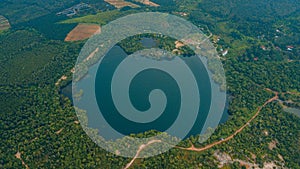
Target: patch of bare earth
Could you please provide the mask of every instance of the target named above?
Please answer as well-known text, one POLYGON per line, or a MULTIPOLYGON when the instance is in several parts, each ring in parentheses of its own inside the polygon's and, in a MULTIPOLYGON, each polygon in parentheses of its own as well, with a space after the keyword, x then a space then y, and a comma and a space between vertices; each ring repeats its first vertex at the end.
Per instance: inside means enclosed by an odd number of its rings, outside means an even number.
POLYGON ((63 129, 65 128, 62 128, 54 133, 59 134, 63 131, 63 129))
POLYGON ((136 8, 140 7, 140 6, 130 2, 128 2, 124 0, 103 0, 106 2, 114 6, 119 9, 124 7, 127 6, 134 8, 136 8))
POLYGON ((184 43, 179 41, 175 41, 175 50, 174 48, 172 52, 175 54, 182 54, 182 50, 181 52, 180 48, 186 45, 184 43))
POLYGON ((160 6, 160 5, 153 2, 149 0, 136 0, 134 1, 139 2, 149 6, 157 7, 160 6))
POLYGON ((67 80, 67 76, 64 75, 59 79, 58 80, 55 84, 57 87, 59 85, 61 81, 66 80, 67 80))
POLYGON ((245 166, 246 168, 247 169, 259 169, 259 168, 258 164, 253 163, 241 160, 237 159, 233 160, 233 162, 239 162, 240 166, 245 166))
POLYGON ((140 145, 139 149, 137 150, 136 154, 133 158, 124 168, 125 169, 126 169, 130 168, 134 161, 138 158, 141 151, 152 144, 156 143, 160 143, 162 141, 160 140, 152 140, 150 141, 146 144, 144 144, 140 145))
POLYGON ((69 33, 65 39, 65 41, 78 41, 87 39, 91 37, 92 35, 101 33, 101 27, 99 25, 93 24, 79 24, 71 31, 69 33))
POLYGON ((84 61, 86 62, 87 61, 94 57, 95 54, 99 51, 99 47, 97 47, 84 61))
POLYGON ((21 153, 18 151, 15 155, 16 158, 20 160, 21 160, 22 164, 23 165, 24 165, 26 169, 29 169, 28 165, 25 163, 21 157, 21 153))
POLYGON ((278 159, 279 157, 280 161, 284 161, 284 159, 282 155, 280 154, 278 154, 278 159))
POLYGON ((213 154, 214 156, 218 161, 219 163, 218 168, 221 168, 225 165, 232 162, 232 158, 230 157, 231 156, 225 153, 222 153, 218 151, 217 151, 213 154))
POLYGON ((265 136, 268 136, 269 134, 270 133, 266 130, 263 131, 263 132, 265 136))
POLYGON ((273 168, 277 169, 282 168, 280 169, 285 169, 285 167, 276 165, 275 162, 265 162, 264 165, 263 169, 275 169, 273 168))
POLYGON ((276 140, 274 140, 268 144, 268 147, 271 151, 272 149, 273 151, 274 147, 275 149, 278 143, 276 140))
POLYGON ((175 41, 175 46, 177 49, 181 47, 185 46, 184 43, 183 43, 179 41, 175 41))
MULTIPOLYGON (((237 162, 242 166, 246 167, 246 169, 261 169, 258 164, 257 164, 254 162, 250 162, 243 160, 230 158, 232 157, 228 154, 223 152, 217 151, 215 151, 214 156, 217 160, 219 163, 218 168, 221 168, 228 164, 234 164, 232 163, 237 162)), ((281 166, 276 164, 277 163, 278 163, 277 161, 273 161, 271 162, 265 162, 263 165, 262 169, 264 169, 285 168, 283 162, 281 166)), ((252 157, 253 159, 253 155, 252 153, 252 157)), ((255 157, 256 159, 256 156, 255 157)))
POLYGON ((0 15, 0 31, 3 30, 9 29, 10 27, 9 21, 4 17, 5 16, 0 15))

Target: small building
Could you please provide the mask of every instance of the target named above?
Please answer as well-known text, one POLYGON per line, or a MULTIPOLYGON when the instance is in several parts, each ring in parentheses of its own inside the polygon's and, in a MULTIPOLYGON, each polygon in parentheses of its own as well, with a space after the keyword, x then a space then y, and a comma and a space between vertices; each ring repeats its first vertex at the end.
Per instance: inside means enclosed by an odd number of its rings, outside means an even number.
POLYGON ((228 54, 228 50, 226 50, 222 52, 222 56, 226 56, 228 54))
POLYGON ((263 45, 262 44, 261 49, 265 51, 267 48, 263 45))
POLYGON ((292 51, 294 47, 292 46, 287 46, 287 50, 290 51, 292 51))

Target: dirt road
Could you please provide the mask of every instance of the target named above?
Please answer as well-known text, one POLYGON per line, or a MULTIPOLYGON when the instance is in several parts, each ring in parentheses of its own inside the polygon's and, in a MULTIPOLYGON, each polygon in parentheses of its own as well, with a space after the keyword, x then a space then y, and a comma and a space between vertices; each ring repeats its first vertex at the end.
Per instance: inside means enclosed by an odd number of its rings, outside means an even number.
POLYGON ((142 150, 148 146, 154 143, 158 143, 162 141, 160 140, 152 140, 150 141, 146 144, 142 144, 137 151, 137 152, 133 159, 128 163, 124 169, 127 169, 132 165, 136 158, 138 158, 139 155, 142 150))
MULTIPOLYGON (((262 108, 266 106, 267 104, 276 100, 278 100, 278 92, 275 92, 269 89, 264 89, 271 92, 275 94, 275 96, 267 100, 262 106, 258 108, 257 112, 253 115, 251 119, 250 119, 242 126, 238 129, 232 134, 226 138, 222 140, 206 145, 205 147, 197 148, 192 144, 191 147, 186 148, 177 146, 174 148, 176 148, 184 150, 200 152, 211 148, 217 145, 221 144, 230 140, 235 136, 241 132, 242 132, 244 128, 248 126, 259 114, 261 112, 262 108)), ((127 169, 132 165, 136 158, 138 158, 139 155, 142 150, 146 147, 154 143, 161 142, 161 140, 151 140, 153 141, 149 141, 145 146, 144 144, 140 146, 134 158, 128 163, 124 169, 127 169)))
POLYGON ((264 107, 269 103, 278 99, 278 92, 274 92, 275 94, 275 96, 266 101, 261 107, 259 107, 257 111, 251 119, 247 121, 247 123, 242 126, 232 134, 226 138, 224 139, 213 143, 205 146, 206 147, 197 148, 192 145, 192 146, 188 148, 180 147, 177 146, 176 148, 177 148, 185 150, 194 151, 200 152, 211 148, 215 146, 223 143, 228 141, 238 134, 238 133, 242 132, 245 127, 246 127, 258 116, 262 109, 264 107))

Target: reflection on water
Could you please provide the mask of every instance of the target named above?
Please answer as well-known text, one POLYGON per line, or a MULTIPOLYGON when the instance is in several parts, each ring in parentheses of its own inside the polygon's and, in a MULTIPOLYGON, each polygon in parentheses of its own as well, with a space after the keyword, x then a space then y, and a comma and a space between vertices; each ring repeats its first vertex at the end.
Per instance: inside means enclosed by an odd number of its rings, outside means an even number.
POLYGON ((149 38, 143 37, 140 41, 145 48, 151 48, 156 47, 157 44, 155 40, 151 38, 149 38))
MULTIPOLYGON (((104 72, 106 72, 104 76, 98 80, 110 82, 112 76, 107 75, 108 71, 114 73, 113 64, 118 63, 115 59, 123 59, 119 57, 126 57, 125 52, 119 47, 114 47, 110 52, 111 57, 106 57, 106 59, 102 62, 108 64, 104 72)), ((89 119, 89 126, 95 128, 99 129, 102 133, 107 131, 107 126, 103 125, 104 123, 99 120, 99 118, 94 117, 93 118, 89 112, 95 112, 90 105, 89 99, 84 99, 78 104, 80 108, 87 110, 89 119)), ((194 57, 190 57, 188 58, 182 58, 189 66, 192 70, 196 70, 200 75, 195 78, 200 77, 197 80, 203 89, 210 89, 209 83, 203 83, 209 80, 202 80, 205 75, 204 66, 200 68, 200 60, 194 57)), ((163 78, 158 80, 160 86, 166 90, 176 90, 169 83, 170 81, 163 78)), ((72 84, 69 85, 61 89, 61 93, 66 96, 72 100, 72 84)), ((149 38, 143 38, 141 43, 147 47, 153 47, 157 44, 153 39, 149 38)), ((199 114, 202 112, 209 112, 201 109, 208 108, 209 111, 210 104, 210 100, 202 97, 202 106, 200 107, 199 114)), ((229 115, 227 110, 228 104, 228 100, 226 101, 226 107, 221 120, 220 123, 225 123, 229 119, 229 115)), ((189 135, 194 135, 196 132, 198 135, 199 131, 198 130, 202 128, 201 123, 197 121, 196 125, 192 129, 189 135)), ((137 96, 137 105, 143 107, 147 106, 144 98, 142 100, 142 96, 137 96)), ((82 83, 77 86, 85 92, 90 90, 85 89, 91 85, 82 83)), ((89 73, 96 73, 98 69, 98 66, 93 66, 89 69, 89 73)), ((165 122, 159 125, 158 131, 165 131, 165 126, 165 122), (160 129, 164 129, 164 130, 160 130, 160 129)), ((138 84, 138 86, 147 86, 147 82, 141 81, 138 84)), ((220 113, 216 112, 211 117, 216 117, 215 120, 219 119, 218 114, 220 113)), ((174 113, 173 106, 168 109, 169 114, 174 113)), ((206 96, 204 93, 211 90, 206 90, 202 91, 200 96, 206 96)), ((213 88, 217 88, 218 86, 216 83, 211 84, 213 88)), ((85 93, 82 97, 94 95, 93 94, 89 94, 85 93)), ((103 104, 106 105, 111 105, 106 103, 105 104, 106 99, 102 99, 104 100, 103 104)), ((173 95, 168 99, 176 99, 173 95)), ((218 105, 220 103, 214 103, 214 105, 218 105)), ((92 76, 88 76, 84 78, 89 78, 92 76)), ((200 121, 202 116, 199 116, 200 121)), ((142 131, 137 131, 138 134, 142 131)), ((134 88, 138 89, 140 88, 136 87, 134 88)), ((180 105, 178 103, 174 105, 180 105)), ((206 124, 209 126, 212 124, 206 124)), ((138 92, 141 93, 139 89, 138 92)), ((116 116, 111 116, 114 118, 116 116)), ((171 102, 170 100, 167 102, 171 102)), ((143 88, 140 89, 143 90, 143 88)))
MULTIPOLYGON (((60 90, 60 93, 66 97, 68 97, 72 102, 72 83, 69 84, 60 90)), ((220 121, 220 124, 222 124, 226 122, 226 121, 230 119, 229 118, 230 116, 228 112, 229 100, 228 101, 229 96, 227 96, 226 105, 226 106, 223 113, 222 117, 220 121)), ((299 117, 300 117, 300 109, 292 108, 284 108, 284 111, 295 114, 299 117)))

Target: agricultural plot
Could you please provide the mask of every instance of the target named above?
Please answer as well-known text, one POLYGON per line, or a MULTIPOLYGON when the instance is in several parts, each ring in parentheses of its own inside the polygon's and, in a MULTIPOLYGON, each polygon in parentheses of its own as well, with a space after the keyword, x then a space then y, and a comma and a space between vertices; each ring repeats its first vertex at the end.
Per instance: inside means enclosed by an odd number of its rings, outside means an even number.
POLYGON ((8 20, 4 17, 0 15, 0 31, 5 30, 10 28, 10 25, 8 20))
POLYGON ((103 0, 106 2, 114 6, 119 9, 127 6, 134 8, 136 8, 140 7, 139 5, 129 2, 128 2, 124 0, 103 0))
POLYGON ((83 40, 87 39, 96 33, 100 33, 101 31, 101 29, 99 25, 93 24, 79 24, 69 33, 65 39, 65 41, 76 41, 83 40))
POLYGON ((153 2, 149 0, 134 0, 137 2, 143 3, 145 5, 156 7, 160 6, 160 5, 153 2))

